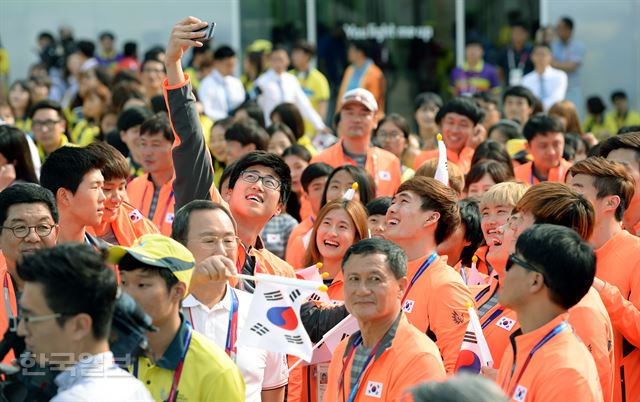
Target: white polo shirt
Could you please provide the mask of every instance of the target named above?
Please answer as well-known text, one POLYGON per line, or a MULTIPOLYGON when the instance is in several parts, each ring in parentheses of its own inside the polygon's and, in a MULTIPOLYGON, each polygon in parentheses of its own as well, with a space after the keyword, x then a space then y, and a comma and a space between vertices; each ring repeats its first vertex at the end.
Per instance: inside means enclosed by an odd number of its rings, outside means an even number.
MULTIPOLYGON (((260 349, 238 345, 237 350, 236 362, 243 376, 246 386, 246 402, 261 402, 261 391, 275 389, 285 386, 288 382, 288 368, 285 354, 270 352, 260 349)), ((229 321, 229 313, 231 309, 231 297, 228 284, 223 299, 210 309, 205 305, 201 303, 192 295, 184 299, 182 305, 183 314, 192 324, 194 329, 204 335, 224 350, 227 336, 229 321)), ((241 290, 234 289, 238 299, 238 323, 237 334, 241 333, 249 311, 252 295, 241 290)))
POLYGON ((241 82, 238 78, 231 76, 222 76, 218 70, 215 69, 201 81, 198 91, 198 96, 206 115, 214 121, 220 120, 230 116, 230 113, 240 106, 244 102, 246 94, 243 86, 241 82))

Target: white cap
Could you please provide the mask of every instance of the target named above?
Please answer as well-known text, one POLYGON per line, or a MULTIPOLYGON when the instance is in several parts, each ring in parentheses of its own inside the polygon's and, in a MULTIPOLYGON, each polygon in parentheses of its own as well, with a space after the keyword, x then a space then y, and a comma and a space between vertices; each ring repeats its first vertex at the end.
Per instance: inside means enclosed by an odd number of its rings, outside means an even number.
POLYGON ((376 112, 378 111, 378 105, 376 100, 372 93, 365 89, 361 88, 356 88, 346 92, 342 98, 342 107, 344 107, 347 103, 356 102, 361 104, 371 111, 376 112))

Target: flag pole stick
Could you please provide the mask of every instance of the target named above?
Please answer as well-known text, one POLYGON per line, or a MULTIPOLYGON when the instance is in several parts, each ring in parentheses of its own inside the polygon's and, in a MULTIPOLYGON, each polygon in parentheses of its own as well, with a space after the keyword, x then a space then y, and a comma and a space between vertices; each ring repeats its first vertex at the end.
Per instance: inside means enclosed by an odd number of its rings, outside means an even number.
POLYGON ((257 274, 254 276, 243 274, 233 274, 229 276, 236 278, 258 282, 263 281, 291 287, 312 290, 327 291, 328 287, 321 283, 298 279, 282 277, 273 275, 257 274))

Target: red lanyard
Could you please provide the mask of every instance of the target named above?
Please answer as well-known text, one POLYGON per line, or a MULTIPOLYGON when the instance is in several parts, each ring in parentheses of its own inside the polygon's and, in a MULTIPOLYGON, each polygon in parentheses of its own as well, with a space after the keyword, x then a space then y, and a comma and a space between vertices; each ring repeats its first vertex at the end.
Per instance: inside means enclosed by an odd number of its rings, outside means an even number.
MULTIPOLYGON (((178 387, 180 380, 183 368, 186 355, 191 341, 192 335, 192 328, 190 324, 186 322, 186 331, 183 344, 184 349, 182 355, 178 364, 174 372, 174 375, 169 395, 167 402, 175 402, 177 397, 178 391, 178 387)), ((134 377, 138 378, 138 364, 139 362, 137 358, 134 367, 134 377)))
MULTIPOLYGON (((526 359, 520 372, 513 383, 515 388, 518 384, 529 364, 535 352, 541 348, 545 344, 555 336, 561 332, 568 327, 567 321, 563 321, 546 334, 540 342, 537 343, 529 353, 526 359)), ((514 353, 514 360, 513 364, 512 375, 516 365, 516 357, 514 353)), ((511 396, 515 390, 511 388, 511 391, 506 394, 511 396)), ((506 384, 503 383, 502 390, 506 384)))
POLYGON ((427 269, 435 260, 439 255, 434 251, 424 263, 420 267, 414 276, 411 280, 403 297, 401 303, 405 303, 404 302, 414 284, 427 269))

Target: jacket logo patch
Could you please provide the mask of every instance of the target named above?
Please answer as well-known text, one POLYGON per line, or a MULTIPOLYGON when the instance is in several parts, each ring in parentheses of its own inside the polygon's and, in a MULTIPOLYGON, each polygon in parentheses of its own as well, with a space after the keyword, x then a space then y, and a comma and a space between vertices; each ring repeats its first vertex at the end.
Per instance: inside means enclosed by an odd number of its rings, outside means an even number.
POLYGON ((167 213, 165 220, 166 223, 172 224, 174 220, 174 214, 172 213, 167 213))
POLYGON ((402 309, 407 313, 411 313, 415 302, 412 300, 406 299, 408 300, 405 300, 402 306, 402 309))
POLYGON ((143 217, 141 213, 136 209, 129 214, 129 217, 132 222, 132 223, 136 223, 141 220, 142 220, 143 217))
POLYGON ((461 324, 464 322, 464 318, 462 314, 458 313, 457 311, 453 311, 452 314, 452 319, 455 324, 461 324))
POLYGON ((281 241, 281 236, 280 234, 276 234, 268 233, 266 239, 268 243, 276 243, 281 241))
POLYGON ((513 399, 518 402, 524 402, 526 397, 527 392, 527 388, 523 386, 519 385, 518 385, 514 393, 513 399))
POLYGON ((379 176, 380 180, 389 181, 391 180, 391 175, 389 171, 381 171, 383 170, 379 171, 379 176))
POLYGON ((511 330, 514 326, 516 322, 515 320, 507 318, 508 317, 503 317, 495 324, 499 327, 508 331, 512 331, 511 330))
POLYGON ((370 396, 378 398, 381 398, 383 385, 382 383, 372 381, 368 381, 365 396, 370 396))

